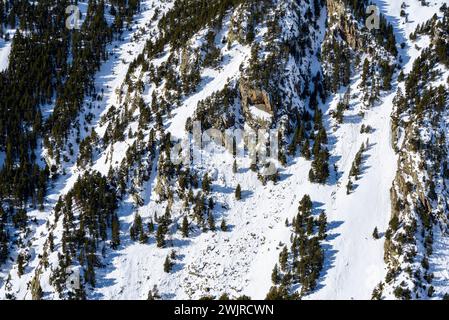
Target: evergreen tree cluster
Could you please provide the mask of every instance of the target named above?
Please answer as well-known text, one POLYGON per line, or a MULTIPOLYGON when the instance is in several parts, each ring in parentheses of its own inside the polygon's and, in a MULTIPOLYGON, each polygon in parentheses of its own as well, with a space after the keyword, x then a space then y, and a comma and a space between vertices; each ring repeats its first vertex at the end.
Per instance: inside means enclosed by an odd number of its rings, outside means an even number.
POLYGON ((279 264, 276 264, 272 273, 272 279, 273 285, 267 295, 266 299, 273 300, 297 299, 309 293, 315 289, 324 263, 324 251, 321 244, 327 237, 327 219, 324 211, 320 213, 318 217, 313 213, 313 204, 309 196, 305 195, 299 203, 298 213, 292 222, 293 233, 291 239, 291 248, 284 246, 279 256, 279 264), (300 284, 300 292, 292 290, 300 284))
MULTIPOLYGON (((312 153, 313 157, 312 166, 309 173, 309 180, 316 183, 325 184, 330 174, 329 169, 329 152, 326 146, 328 142, 327 138, 327 134, 322 122, 322 114, 321 110, 317 107, 314 120, 315 124, 314 129, 317 131, 312 149, 312 153)), ((307 154, 308 150, 302 150, 306 152, 305 157, 307 154)))
POLYGON ((341 86, 347 86, 350 84, 351 72, 351 62, 353 57, 349 47, 346 42, 340 41, 332 37, 330 40, 324 43, 322 51, 323 57, 326 57, 328 63, 330 64, 329 71, 326 78, 326 86, 332 93, 336 93, 341 86))
MULTIPOLYGON (((106 44, 110 42, 114 31, 119 31, 117 27, 107 25, 105 17, 106 2, 102 0, 89 0, 87 12, 83 18, 84 22, 80 30, 66 28, 66 8, 74 2, 68 0, 54 1, 49 0, 35 1, 9 0, 0 2, 0 38, 6 29, 16 29, 12 42, 8 68, 0 74, 0 152, 5 152, 5 160, 0 171, 0 199, 8 198, 18 212, 30 202, 35 207, 43 208, 49 177, 57 174, 62 151, 70 130, 83 105, 84 97, 88 95, 97 97, 92 81, 94 74, 99 68, 101 62, 107 59, 106 44), (36 151, 42 138, 50 158, 56 161, 56 166, 38 166, 36 151), (55 103, 54 111, 48 119, 43 119, 42 106, 55 103)), ((140 0, 110 0, 109 5, 111 15, 126 17, 128 21, 140 6, 140 0)), ((87 140, 81 147, 82 154, 81 161, 89 161, 90 147, 87 140)))
POLYGON ((227 10, 247 1, 239 0, 220 0, 212 2, 205 0, 179 0, 174 3, 174 7, 159 20, 159 27, 162 31, 163 36, 154 44, 153 49, 155 53, 162 51, 165 45, 169 44, 176 49, 181 47, 197 32, 206 25, 210 24, 215 25, 219 24, 227 10))
MULTIPOLYGON (((396 177, 392 190, 393 210, 388 230, 385 235, 385 260, 389 268, 385 281, 391 288, 396 299, 418 299, 424 297, 431 297, 436 293, 432 284, 434 276, 430 269, 429 258, 433 253, 434 227, 440 216, 441 212, 438 206, 447 196, 446 187, 438 181, 448 176, 447 165, 447 148, 445 122, 448 103, 447 85, 441 84, 439 68, 444 68, 445 61, 439 57, 437 51, 442 49, 437 44, 440 35, 445 43, 449 42, 447 30, 440 30, 441 25, 448 23, 447 5, 441 8, 442 18, 435 16, 418 28, 411 37, 413 41, 419 34, 428 34, 433 40, 429 46, 421 50, 421 54, 415 61, 412 69, 406 77, 404 74, 405 91, 399 88, 393 102, 395 110, 393 117, 393 130, 400 128, 406 132, 403 146, 398 148, 400 166, 412 168, 412 172, 403 172, 396 177), (411 179, 416 173, 415 169, 428 175, 427 179, 411 179), (420 188, 425 188, 419 200, 412 195, 420 188), (423 137, 423 131, 432 138, 427 141, 423 137), (400 258, 403 262, 400 269, 396 264, 400 258), (400 119, 409 118, 406 122, 400 119), (420 160, 413 161, 415 157, 420 160)), ((380 287, 372 295, 376 298, 382 297, 380 287)))

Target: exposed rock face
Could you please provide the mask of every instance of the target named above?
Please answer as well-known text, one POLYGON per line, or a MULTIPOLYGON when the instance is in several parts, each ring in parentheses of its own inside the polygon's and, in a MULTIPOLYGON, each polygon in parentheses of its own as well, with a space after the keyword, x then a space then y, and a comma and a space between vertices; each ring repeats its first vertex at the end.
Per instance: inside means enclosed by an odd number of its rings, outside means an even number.
POLYGON ((253 106, 260 110, 268 113, 273 115, 275 111, 273 108, 269 94, 265 90, 261 90, 252 88, 247 84, 241 81, 239 85, 240 94, 241 94, 243 110, 246 112, 249 110, 249 106, 253 106))
POLYGON ((345 7, 344 3, 339 0, 327 0, 327 7, 329 12, 329 16, 335 16, 340 17, 341 15, 345 14, 345 7))
POLYGON ((251 111, 251 107, 259 110, 264 112, 272 118, 275 112, 270 96, 265 90, 257 89, 252 87, 247 83, 245 81, 241 80, 239 84, 239 89, 241 98, 241 102, 244 115, 248 124, 254 129, 263 128, 267 128, 271 125, 271 120, 266 117, 261 117, 251 111))
POLYGON ((364 48, 362 35, 358 31, 356 25, 352 23, 349 19, 341 18, 347 14, 346 5, 340 0, 327 0, 328 14, 331 20, 329 21, 338 22, 337 28, 340 32, 342 37, 346 40, 350 47, 356 50, 363 50, 364 48))

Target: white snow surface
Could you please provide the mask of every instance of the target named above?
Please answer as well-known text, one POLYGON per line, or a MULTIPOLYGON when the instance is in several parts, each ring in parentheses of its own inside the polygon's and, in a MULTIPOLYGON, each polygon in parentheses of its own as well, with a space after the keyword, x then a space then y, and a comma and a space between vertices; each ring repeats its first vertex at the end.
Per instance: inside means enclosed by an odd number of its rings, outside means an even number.
MULTIPOLYGON (((165 299, 197 299, 207 292, 213 296, 226 292, 233 296, 245 294, 255 299, 263 299, 271 286, 271 273, 284 243, 289 245, 291 232, 285 225, 286 218, 290 221, 296 214, 299 201, 306 194, 310 195, 316 211, 325 210, 328 216, 329 236, 325 243, 325 265, 316 290, 307 299, 370 299, 374 287, 385 278, 386 272, 383 257, 384 238, 376 240, 371 236, 376 226, 383 235, 387 228, 391 213, 390 190, 397 166, 397 158, 391 144, 390 116, 396 83, 391 93, 383 95, 378 106, 365 110, 364 118, 358 116, 363 107, 357 103, 359 78, 355 77, 351 84, 353 96, 350 110, 345 113, 344 123, 336 128, 329 113, 337 104, 339 97, 334 97, 323 107, 330 143, 331 162, 338 167, 338 175, 333 173, 327 185, 310 184, 308 177, 310 162, 299 157, 281 171, 281 179, 277 184, 269 183, 264 187, 249 168, 246 159, 240 159, 238 173, 232 174, 233 155, 224 153, 219 156, 206 156, 202 168, 216 177, 211 190, 218 208, 215 212, 218 223, 224 216, 230 228, 229 232, 205 232, 184 240, 177 232, 171 239, 176 248, 177 257, 173 274, 163 273, 163 262, 172 249, 157 249, 154 241, 147 244, 136 244, 124 236, 119 250, 110 254, 105 267, 97 270, 97 287, 87 296, 97 299, 145 299, 150 289, 156 284, 165 299), (360 147, 369 138, 369 144, 363 160, 363 171, 352 194, 346 195, 346 185, 353 160, 360 147), (234 190, 239 183, 243 191, 243 201, 235 201, 234 190), (373 128, 372 134, 360 134, 362 123, 373 128)), ((104 98, 95 112, 97 116, 105 113, 111 105, 117 105, 116 89, 120 87, 125 77, 129 63, 142 51, 146 37, 137 42, 131 40, 138 27, 149 23, 153 15, 153 4, 157 0, 145 0, 132 32, 124 34, 125 41, 110 45, 115 54, 101 69, 96 77, 97 88, 104 88, 104 98)), ((67 167, 67 174, 54 183, 44 212, 32 211, 28 216, 37 218, 38 223, 34 229, 30 248, 31 258, 24 275, 20 279, 12 263, 0 272, 0 296, 5 292, 5 278, 10 275, 18 299, 30 299, 26 284, 33 276, 48 233, 46 222, 53 223, 52 207, 59 197, 69 191, 81 172, 75 165, 67 167)), ((206 69, 202 75, 203 81, 196 93, 187 98, 168 121, 166 129, 179 138, 185 136, 185 120, 194 113, 197 103, 223 88, 229 79, 238 78, 240 65, 249 58, 250 48, 235 44, 230 49, 222 48, 227 57, 222 69, 206 69)), ((405 67, 408 71, 420 52, 407 39, 418 23, 428 20, 445 0, 431 1, 431 6, 423 8, 418 0, 404 0, 409 6, 411 23, 403 23, 399 15, 402 1, 373 0, 394 26, 397 40, 409 44, 400 53, 403 57, 405 67)), ((111 162, 110 148, 96 158, 93 168, 104 174, 108 172, 107 158, 111 163, 120 162, 127 148, 133 140, 115 144, 111 162)), ((154 176, 147 185, 145 205, 137 210, 144 220, 153 217, 154 212, 160 212, 162 207, 154 201, 154 176)), ((136 211, 128 198, 120 207, 119 215, 123 233, 127 231, 136 211)), ((7 67, 8 45, 0 42, 0 71, 7 67)), ((436 273, 436 280, 448 286, 449 273, 442 266, 436 273)), ((449 240, 443 234, 437 247, 447 251, 449 240)), ((107 128, 94 121, 92 128, 101 136, 107 128)), ((449 253, 445 252, 438 261, 440 266, 447 265, 449 253)), ((51 285, 42 281, 44 293, 52 291, 51 285)), ((154 22, 149 30, 157 30, 154 22)))
POLYGON ((2 39, 0 39, 0 72, 1 72, 8 68, 9 60, 9 56, 11 49, 11 41, 6 42, 2 39))

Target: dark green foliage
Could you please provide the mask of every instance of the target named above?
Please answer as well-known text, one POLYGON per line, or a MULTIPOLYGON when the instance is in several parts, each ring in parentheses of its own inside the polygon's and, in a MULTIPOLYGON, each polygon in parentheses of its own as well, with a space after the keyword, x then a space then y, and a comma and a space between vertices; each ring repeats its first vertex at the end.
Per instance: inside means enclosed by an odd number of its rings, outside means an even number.
POLYGON ((378 228, 376 226, 373 232, 373 238, 377 240, 380 239, 380 236, 378 232, 378 228))
POLYGON ((366 148, 366 147, 363 143, 361 147, 355 157, 355 159, 352 165, 350 173, 350 176, 356 178, 354 179, 358 180, 361 173, 361 164, 362 166, 363 153, 365 152, 366 148))
POLYGON ((189 224, 188 220, 186 216, 184 216, 183 219, 182 223, 181 230, 183 237, 188 237, 189 233, 189 224))
POLYGON ((278 286, 272 286, 265 299, 266 300, 292 300, 296 298, 296 296, 290 295, 286 287, 282 286, 276 287, 278 286))
POLYGON ((271 278, 274 285, 278 285, 280 283, 281 277, 280 277, 278 265, 277 266, 277 263, 273 269, 271 278))
POLYGON ((267 296, 267 299, 290 299, 296 297, 297 293, 289 291, 291 286, 297 284, 301 285, 300 296, 305 295, 314 289, 323 266, 324 256, 324 252, 319 242, 326 238, 327 220, 324 210, 316 219, 313 215, 313 204, 309 196, 305 195, 301 200, 299 204, 297 216, 293 219, 292 224, 294 234, 291 241, 292 243, 290 253, 286 245, 280 253, 279 260, 280 270, 276 264, 272 274, 272 281, 274 285, 267 296))
POLYGON ((42 287, 41 287, 39 278, 40 277, 36 276, 32 279, 31 284, 31 290, 32 300, 41 300, 41 299, 43 295, 42 287))
POLYGON ((6 229, 5 222, 7 218, 6 214, 7 213, 3 210, 1 202, 0 205, 0 265, 5 262, 8 256, 9 250, 9 237, 6 229))
POLYGON ((328 150, 322 150, 314 160, 312 163, 312 168, 310 171, 309 178, 311 182, 314 182, 324 184, 329 176, 329 169, 328 165, 329 155, 327 151, 328 150))
POLYGON ((120 244, 120 226, 118 218, 116 214, 114 214, 112 218, 112 223, 111 230, 112 234, 111 245, 113 249, 116 249, 120 244))
MULTIPOLYGON (((94 73, 99 69, 101 62, 107 59, 106 45, 112 40, 113 30, 119 33, 121 28, 116 25, 109 28, 105 19, 105 1, 93 0, 88 3, 87 13, 83 17, 84 23, 80 30, 69 30, 65 25, 67 16, 65 10, 69 4, 79 4, 68 0, 12 1, 0 1, 0 38, 6 24, 17 30, 13 38, 8 68, 0 73, 0 151, 5 153, 5 160, 0 171, 0 199, 9 198, 14 207, 11 217, 18 228, 24 229, 27 222, 25 209, 30 205, 43 211, 49 176, 56 177, 60 168, 61 158, 67 161, 67 156, 63 154, 70 129, 77 129, 75 120, 84 102, 85 96, 91 96, 94 101, 98 98, 94 85, 94 73), (57 162, 51 168, 37 165, 39 143, 41 139, 48 151, 48 156, 57 162), (54 105, 54 109, 49 118, 44 120, 41 109, 45 105, 54 105)), ((82 250, 90 246, 82 238, 89 236, 106 239, 106 229, 111 226, 111 216, 100 211, 97 215, 93 210, 99 209, 84 198, 81 202, 83 207, 93 205, 81 218, 79 230, 65 230, 64 240, 79 244, 82 250)), ((116 22, 122 18, 129 21, 138 8, 140 0, 113 0, 116 22)), ((80 165, 88 165, 92 158, 92 147, 96 142, 91 136, 80 145, 80 165)), ((5 234, 0 223, 0 264, 7 251, 2 244, 5 234)), ((64 213, 64 218, 68 220, 68 225, 74 221, 64 213)), ((70 246, 70 254, 74 255, 75 249, 70 246)), ((112 201, 108 204, 114 206, 116 202, 112 201)), ((71 153, 72 146, 68 146, 71 153)), ((116 238, 113 243, 117 244, 116 238)))
POLYGON ((383 287, 383 283, 379 283, 373 291, 372 296, 372 300, 381 300, 382 298, 383 287))
POLYGON ((25 261, 24 256, 21 254, 19 254, 17 258, 17 272, 20 278, 24 273, 24 269, 25 269, 24 265, 25 261))
POLYGON ((208 193, 211 191, 211 182, 207 173, 206 173, 203 178, 202 183, 202 188, 203 192, 207 194, 208 193))
POLYGON ((150 290, 148 294, 147 300, 157 300, 161 299, 161 297, 159 293, 159 291, 156 285, 154 285, 153 289, 150 290))
POLYGON ((279 256, 279 261, 281 269, 281 270, 285 272, 287 268, 288 256, 288 250, 286 246, 285 246, 281 252, 279 256))
POLYGON ((238 169, 236 160, 234 160, 233 165, 233 172, 234 174, 238 172, 238 169))
POLYGON ((159 52, 166 44, 170 44, 174 48, 182 47, 191 37, 208 23, 215 19, 221 20, 226 10, 243 2, 242 0, 220 0, 212 2, 203 0, 180 0, 175 2, 173 9, 168 12, 159 22, 159 27, 164 35, 164 36, 155 43, 152 48, 155 52, 159 52))
POLYGON ((216 229, 215 223, 215 219, 213 213, 213 211, 209 211, 208 216, 208 224, 209 228, 211 231, 215 231, 216 229))
POLYGON ((157 229, 156 236, 156 238, 157 246, 161 248, 161 247, 165 247, 166 242, 165 241, 165 236, 167 232, 167 231, 166 227, 162 224, 160 224, 157 229))
POLYGON ((323 46, 323 55, 328 59, 332 66, 332 69, 328 75, 327 74, 326 85, 333 93, 337 92, 340 86, 345 86, 349 85, 350 81, 351 73, 351 57, 350 50, 347 44, 343 42, 332 39, 331 42, 325 43, 323 46))
POLYGON ((221 223, 220 228, 223 232, 226 232, 228 229, 228 227, 226 223, 225 219, 222 219, 221 223))

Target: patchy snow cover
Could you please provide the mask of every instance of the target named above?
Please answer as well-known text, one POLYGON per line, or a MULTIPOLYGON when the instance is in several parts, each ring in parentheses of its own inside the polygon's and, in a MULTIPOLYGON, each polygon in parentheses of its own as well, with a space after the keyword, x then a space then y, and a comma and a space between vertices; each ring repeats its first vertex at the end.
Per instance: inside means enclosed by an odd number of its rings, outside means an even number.
POLYGON ((241 46, 240 44, 235 43, 229 51, 226 47, 222 50, 222 54, 226 57, 223 63, 223 69, 218 70, 206 69, 202 74, 202 82, 197 90, 197 93, 191 96, 183 102, 182 106, 178 108, 174 111, 174 116, 169 121, 167 129, 175 138, 181 138, 186 134, 185 129, 186 120, 194 114, 198 102, 205 99, 214 93, 223 89, 230 80, 237 78, 240 73, 239 69, 241 64, 249 58, 250 52, 250 48, 241 46))
POLYGON ((262 120, 270 121, 272 117, 272 115, 267 112, 264 111, 254 106, 250 106, 249 108, 252 115, 253 116, 262 120))
MULTIPOLYGON (((59 198, 69 192, 82 172, 76 167, 76 158, 64 165, 66 174, 60 177, 52 183, 45 205, 46 211, 33 210, 28 212, 29 219, 36 219, 36 224, 31 227, 29 252, 30 258, 24 275, 20 278, 17 273, 17 267, 13 262, 5 263, 0 270, 0 296, 5 296, 6 289, 10 288, 15 294, 17 299, 31 299, 27 284, 32 278, 36 269, 40 267, 40 259, 39 255, 43 253, 44 245, 50 231, 55 233, 55 242, 61 241, 62 229, 60 224, 53 230, 48 226, 54 226, 55 218, 52 210, 59 198), (10 281, 6 281, 9 275, 11 277, 10 281)), ((107 47, 113 53, 108 61, 103 64, 95 79, 98 93, 103 91, 103 100, 95 103, 95 109, 84 112, 94 112, 95 118, 92 125, 92 130, 102 130, 98 122, 100 115, 117 102, 116 89, 122 85, 129 66, 135 55, 141 52, 151 32, 143 33, 144 38, 140 29, 148 27, 152 30, 157 29, 157 22, 151 22, 156 8, 155 4, 159 4, 161 10, 168 10, 172 3, 168 1, 161 4, 156 0, 146 0, 141 3, 142 12, 136 16, 132 31, 125 31, 122 36, 123 41, 116 41, 107 47)), ((100 156, 93 168, 103 174, 106 174, 109 167, 105 165, 104 159, 100 156)), ((46 281, 41 281, 43 292, 53 292, 54 288, 46 281)), ((57 264, 57 257, 51 255, 49 259, 50 263, 57 264)), ((123 157, 126 149, 117 148, 123 157)), ((47 158, 46 151, 42 150, 41 158, 47 158)), ((82 132, 81 137, 85 137, 91 132, 82 132)), ((78 119, 84 119, 85 114, 81 113, 78 119)), ((49 113, 52 107, 48 106, 49 113)), ((75 137, 70 137, 73 142, 75 137)), ((42 277, 48 276, 48 272, 42 277)), ((56 294, 53 298, 57 299, 56 294)))
MULTIPOLYGON (((216 201, 215 217, 218 222, 225 218, 230 228, 230 232, 206 232, 187 239, 181 238, 177 232, 169 239, 176 247, 177 258, 172 274, 163 273, 163 263, 171 248, 157 250, 154 241, 144 245, 132 242, 127 236, 123 237, 120 249, 109 255, 105 267, 97 270, 97 287, 88 297, 98 299, 145 299, 150 289, 156 284, 165 299, 197 299, 206 292, 212 295, 219 295, 226 292, 233 296, 245 294, 257 299, 263 299, 271 286, 271 272, 283 245, 290 242, 290 231, 285 225, 286 218, 290 221, 296 215, 298 203, 304 194, 309 194, 314 202, 314 210, 325 210, 328 216, 329 236, 325 243, 325 265, 316 290, 308 299, 370 299, 374 286, 385 278, 385 267, 383 259, 383 239, 375 240, 371 235, 376 226, 382 235, 387 228, 391 213, 390 190, 396 170, 397 158, 391 145, 390 118, 396 83, 391 94, 384 95, 379 105, 367 110, 357 103, 359 78, 355 77, 351 84, 353 97, 350 110, 345 113, 344 123, 334 130, 329 111, 336 107, 339 97, 334 97, 323 107, 331 148, 331 164, 336 166, 328 184, 324 186, 310 183, 308 177, 310 162, 299 157, 280 172, 280 182, 263 186, 249 167, 248 159, 239 159, 237 174, 232 173, 233 158, 230 154, 204 155, 201 169, 216 177, 211 191, 216 201), (345 188, 353 160, 360 146, 368 141, 368 149, 364 156, 362 174, 353 193, 347 196, 345 188), (237 184, 241 184, 243 197, 241 201, 235 201, 234 191, 237 184), (361 124, 369 125, 374 129, 370 135, 360 133, 361 124), (366 113, 363 119, 359 114, 362 109, 366 113)), ((97 88, 104 91, 103 101, 97 103, 94 112, 97 120, 113 105, 118 106, 116 90, 121 88, 129 64, 145 45, 145 37, 136 42, 133 37, 139 27, 148 26, 153 15, 153 4, 157 0, 145 0, 142 5, 142 10, 132 31, 124 34, 124 41, 110 46, 114 54, 102 67, 96 77, 97 88)), ((55 223, 51 209, 59 197, 70 190, 81 172, 72 162, 66 166, 67 175, 53 183, 45 212, 31 211, 28 216, 37 219, 30 245, 31 258, 24 275, 20 278, 11 263, 0 271, 0 296, 4 294, 7 275, 11 276, 11 283, 19 299, 30 299, 26 283, 32 278, 49 231, 46 222, 55 223)), ((205 69, 198 90, 173 111, 173 117, 168 120, 166 129, 178 138, 184 137, 186 119, 193 115, 198 102, 223 89, 230 79, 238 79, 240 65, 249 59, 250 48, 235 43, 230 49, 222 48, 224 60, 220 69, 205 69)), ((429 19, 444 1, 430 1, 438 6, 424 7, 417 0, 405 0, 414 16, 410 16, 411 22, 404 24, 400 20, 401 1, 374 0, 394 26, 398 42, 408 43, 405 49, 400 51, 407 71, 420 51, 406 39, 417 25, 429 19)), ((449 238, 441 233, 435 247, 435 282, 448 287, 449 275, 447 270, 449 238)), ((132 140, 125 140, 106 150, 95 159, 93 169, 107 175, 109 164, 116 165, 121 161, 132 140)), ((155 176, 146 185, 145 205, 137 210, 144 220, 152 217, 163 208, 153 200, 155 176)), ((123 233, 127 233, 136 211, 129 198, 121 204, 119 215, 123 233)), ((0 41, 0 71, 7 66, 7 47, 0 41)), ((107 128, 94 120, 92 129, 102 136, 107 128)), ((62 230, 60 224, 55 231, 55 243, 60 239, 62 230)), ((271 116, 257 109, 250 110, 258 117, 271 116)), ((48 282, 42 281, 44 292, 54 291, 48 282)), ((314 72, 320 65, 312 60, 311 68, 314 72)), ((427 45, 424 38, 418 45, 423 48, 427 45)), ((154 21, 149 30, 157 30, 154 21)))

